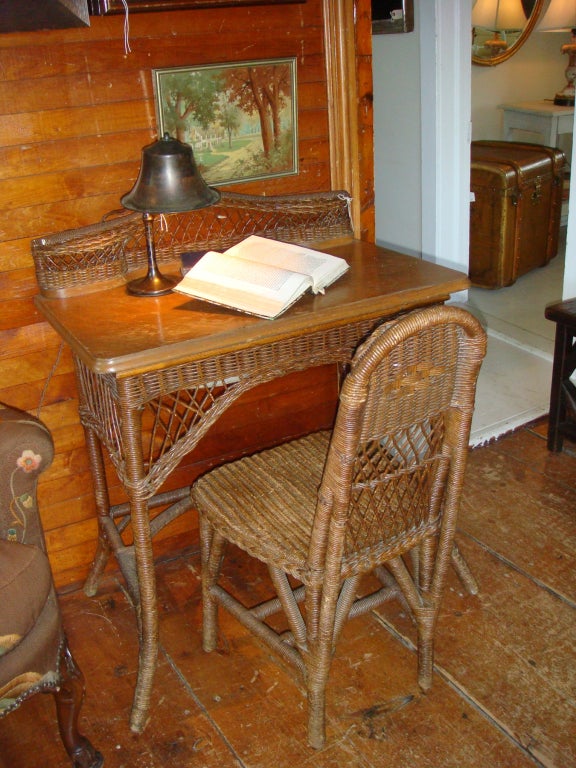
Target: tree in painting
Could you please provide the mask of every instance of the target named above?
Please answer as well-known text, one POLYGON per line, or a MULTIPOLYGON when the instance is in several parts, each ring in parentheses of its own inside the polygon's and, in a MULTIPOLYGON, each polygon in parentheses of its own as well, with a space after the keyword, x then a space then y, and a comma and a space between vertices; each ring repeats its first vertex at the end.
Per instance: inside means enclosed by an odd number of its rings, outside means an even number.
POLYGON ((166 74, 163 83, 165 129, 182 142, 187 142, 188 121, 191 119, 205 130, 214 121, 216 112, 217 98, 222 86, 220 78, 208 70, 199 69, 186 72, 177 71, 166 74))
POLYGON ((249 66, 245 68, 235 68, 230 70, 226 79, 227 92, 231 101, 237 103, 245 113, 251 114, 256 111, 259 118, 264 156, 268 157, 273 149, 279 149, 280 145, 281 125, 281 113, 291 95, 291 81, 289 71, 285 64, 273 64, 269 66, 249 66))

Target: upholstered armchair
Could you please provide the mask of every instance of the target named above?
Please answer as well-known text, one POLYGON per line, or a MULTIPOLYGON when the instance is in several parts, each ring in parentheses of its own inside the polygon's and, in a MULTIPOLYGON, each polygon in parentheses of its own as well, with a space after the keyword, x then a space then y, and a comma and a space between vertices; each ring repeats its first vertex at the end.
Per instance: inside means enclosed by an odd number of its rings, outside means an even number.
POLYGON ((50 692, 54 695, 59 728, 64 746, 75 768, 99 768, 103 763, 102 755, 78 731, 77 720, 84 693, 84 681, 67 645, 49 563, 45 550, 44 535, 37 507, 36 491, 38 476, 52 463, 53 445, 50 432, 42 422, 26 413, 0 403, 0 718, 8 714, 36 692, 50 692))

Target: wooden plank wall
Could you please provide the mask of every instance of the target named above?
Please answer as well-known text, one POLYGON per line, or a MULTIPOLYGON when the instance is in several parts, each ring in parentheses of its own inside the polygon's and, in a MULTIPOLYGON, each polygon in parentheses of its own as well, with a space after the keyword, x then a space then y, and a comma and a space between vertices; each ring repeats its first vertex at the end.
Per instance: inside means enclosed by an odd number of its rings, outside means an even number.
MULTIPOLYGON (((94 504, 89 468, 78 412, 71 354, 36 310, 32 299, 37 290, 30 250, 30 238, 95 222, 108 211, 119 208, 119 197, 132 187, 138 171, 142 147, 157 138, 151 74, 152 68, 297 56, 300 173, 295 176, 235 186, 234 190, 268 194, 331 189, 323 0, 308 0, 303 4, 130 14, 127 50, 123 15, 91 18, 91 28, 0 34, 0 198, 3 211, 0 224, 0 399, 41 416, 54 433, 56 459, 40 483, 40 504, 57 585, 61 589, 78 584, 85 576, 94 551, 96 532, 94 504)), ((222 424, 198 460, 200 468, 208 456, 225 454, 231 443, 245 449, 257 443, 270 442, 289 420, 291 432, 304 431, 312 423, 330 421, 336 384, 334 371, 321 370, 311 375, 295 377, 254 395, 222 424)), ((359 23, 358 81, 364 92, 358 111, 362 145, 363 232, 373 232, 372 192, 371 48, 368 0, 355 0, 359 23)), ((158 551, 193 545, 195 522, 184 517, 167 533, 158 551)), ((188 483, 199 468, 182 467, 172 485, 188 483)), ((111 471, 112 501, 120 501, 123 495, 111 471)))

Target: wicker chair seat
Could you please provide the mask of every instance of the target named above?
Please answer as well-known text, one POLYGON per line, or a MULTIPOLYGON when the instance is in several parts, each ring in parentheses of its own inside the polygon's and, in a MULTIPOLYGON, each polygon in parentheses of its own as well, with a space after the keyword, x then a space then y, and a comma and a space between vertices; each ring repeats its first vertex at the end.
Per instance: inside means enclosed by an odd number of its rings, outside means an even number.
MULTIPOLYGON (((331 432, 323 430, 227 464, 212 471, 207 482, 199 478, 194 492, 196 502, 204 511, 207 518, 227 540, 263 562, 273 564, 308 585, 320 585, 324 577, 324 568, 311 569, 309 560, 310 545, 319 490, 330 444, 331 432)), ((439 526, 439 516, 426 517, 428 498, 418 508, 409 525, 399 509, 402 503, 397 492, 403 478, 394 476, 399 460, 398 456, 388 455, 386 469, 396 492, 390 495, 389 510, 394 512, 378 522, 381 533, 376 540, 359 545, 357 538, 349 541, 342 558, 340 575, 343 579, 358 571, 368 572, 425 536, 435 533, 439 526)), ((361 513, 366 519, 372 512, 365 498, 361 513)), ((422 455, 414 455, 413 465, 422 461, 422 455)), ((410 511, 416 509, 412 497, 410 511)))
POLYGON ((195 498, 212 524, 217 526, 226 539, 267 564, 271 561, 306 584, 311 577, 308 567, 309 546, 318 492, 331 434, 325 430, 222 466, 211 473, 209 482, 198 481, 195 491, 195 498))

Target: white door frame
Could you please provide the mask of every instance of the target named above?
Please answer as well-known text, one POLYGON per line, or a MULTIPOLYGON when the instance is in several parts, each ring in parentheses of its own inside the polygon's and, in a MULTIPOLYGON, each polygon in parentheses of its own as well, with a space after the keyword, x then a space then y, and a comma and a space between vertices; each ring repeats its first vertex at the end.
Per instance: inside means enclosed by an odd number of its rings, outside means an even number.
POLYGON ((471 18, 471 6, 461 0, 421 0, 419 7, 421 100, 422 234, 422 257, 426 259, 447 265, 468 272, 469 233, 471 80, 470 32, 471 18))

